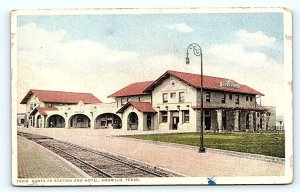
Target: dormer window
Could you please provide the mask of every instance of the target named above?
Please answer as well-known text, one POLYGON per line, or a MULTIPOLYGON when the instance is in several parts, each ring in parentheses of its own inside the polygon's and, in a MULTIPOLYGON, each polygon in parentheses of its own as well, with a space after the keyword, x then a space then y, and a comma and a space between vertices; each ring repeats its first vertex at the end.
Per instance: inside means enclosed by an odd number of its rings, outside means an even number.
POLYGON ((179 103, 183 103, 185 101, 185 97, 184 92, 179 92, 179 103))
POLYGON ((163 103, 168 103, 168 94, 167 93, 163 93, 162 96, 163 103))
POLYGON ((221 103, 226 103, 226 94, 224 92, 221 96, 221 103))
POLYGON ((205 97, 206 101, 206 102, 210 102, 211 94, 210 92, 206 92, 206 99, 205 97))
POLYGON ((176 92, 172 92, 171 94, 170 92, 170 98, 173 99, 176 97, 176 92))
POLYGON ((121 98, 121 106, 125 105, 128 101, 128 98, 121 98))
POLYGON ((235 104, 239 104, 239 95, 236 95, 235 102, 235 104))

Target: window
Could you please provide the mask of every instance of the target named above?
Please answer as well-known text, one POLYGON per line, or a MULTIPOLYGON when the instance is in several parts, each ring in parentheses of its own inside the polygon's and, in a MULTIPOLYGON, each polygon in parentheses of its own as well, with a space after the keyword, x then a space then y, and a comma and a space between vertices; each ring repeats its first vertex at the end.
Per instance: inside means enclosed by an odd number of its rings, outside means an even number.
POLYGON ((161 121, 162 123, 166 123, 168 119, 168 116, 167 111, 163 111, 159 112, 161 113, 161 121))
POLYGON ((102 121, 104 120, 100 121, 100 126, 106 126, 106 121, 102 121))
POLYGON ((253 99, 251 95, 250 97, 250 101, 254 100, 253 99))
POLYGON ((176 92, 172 92, 171 94, 170 92, 170 98, 174 99, 176 96, 176 92))
POLYGON ((129 114, 129 118, 130 124, 138 124, 138 117, 136 113, 132 112, 129 114))
POLYGON ((221 103, 225 103, 226 101, 226 94, 225 93, 221 95, 221 103))
POLYGON ((184 92, 179 92, 179 102, 181 103, 185 101, 185 97, 184 92))
POLYGON ((248 101, 249 100, 247 95, 246 97, 246 101, 248 101))
POLYGON ((257 117, 261 116, 259 115, 261 114, 257 113, 257 117))
POLYGON ((163 93, 162 95, 163 103, 167 103, 168 101, 168 94, 167 93, 163 93))
POLYGON ((52 103, 45 103, 45 107, 52 107, 52 103))
POLYGON ((270 114, 268 111, 267 116, 271 116, 271 112, 270 114))
POLYGON ((232 100, 232 94, 229 94, 229 99, 232 100))
POLYGON ((141 101, 141 97, 138 97, 138 100, 141 101))
POLYGON ((210 102, 210 98, 211 96, 210 92, 206 92, 206 102, 210 102))
POLYGON ((204 116, 210 116, 210 111, 206 110, 204 112, 204 116))
POLYGON ((235 104, 239 104, 239 95, 236 95, 236 97, 235 104))
POLYGON ((189 123, 189 110, 184 110, 182 111, 183 113, 183 123, 189 123))
POLYGON ((128 98, 121 98, 121 106, 125 105, 128 101, 128 98))

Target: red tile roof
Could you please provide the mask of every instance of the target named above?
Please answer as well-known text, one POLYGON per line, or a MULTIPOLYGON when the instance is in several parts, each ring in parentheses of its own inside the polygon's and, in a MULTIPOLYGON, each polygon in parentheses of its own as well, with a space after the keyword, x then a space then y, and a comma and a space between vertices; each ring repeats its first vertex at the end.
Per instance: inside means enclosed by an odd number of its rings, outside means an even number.
POLYGON ((131 105, 137 109, 141 112, 149 112, 153 113, 157 112, 153 109, 152 104, 153 103, 147 102, 142 102, 130 101, 127 103, 118 110, 117 113, 123 113, 126 108, 131 105))
POLYGON ((54 108, 42 107, 38 107, 36 108, 32 111, 30 115, 35 115, 36 113, 37 112, 38 112, 42 115, 47 115, 47 113, 45 112, 50 111, 54 111, 59 110, 57 108, 53 107, 54 108))
POLYGON ((26 104, 28 100, 33 94, 38 97, 39 100, 43 102, 58 103, 64 103, 75 104, 81 101, 86 104, 90 104, 101 103, 101 101, 92 94, 90 93, 81 93, 71 92, 55 91, 43 90, 39 90, 31 89, 26 95, 21 102, 21 104, 26 104))
POLYGON ((144 81, 146 82, 141 82, 133 83, 127 86, 112 94, 107 97, 119 97, 130 96, 141 95, 145 95, 150 94, 145 92, 144 93, 145 88, 149 86, 149 85, 153 83, 153 81, 144 81))
MULTIPOLYGON (((253 89, 248 86, 239 84, 240 86, 239 88, 229 87, 220 86, 221 81, 222 82, 228 82, 229 79, 222 78, 203 75, 203 89, 214 90, 225 91, 230 92, 241 93, 257 95, 262 95, 263 97, 263 94, 253 89)), ((188 73, 175 71, 167 71, 160 77, 146 88, 145 87, 145 91, 150 91, 154 89, 154 87, 161 83, 159 83, 159 82, 170 76, 173 76, 196 88, 200 88, 201 86, 201 75, 197 74, 188 73)), ((231 83, 238 84, 236 81, 230 80, 231 83)))
POLYGON ((43 107, 39 107, 38 110, 39 113, 43 115, 47 115, 47 113, 45 112, 50 111, 55 111, 59 109, 55 108, 51 108, 43 107))

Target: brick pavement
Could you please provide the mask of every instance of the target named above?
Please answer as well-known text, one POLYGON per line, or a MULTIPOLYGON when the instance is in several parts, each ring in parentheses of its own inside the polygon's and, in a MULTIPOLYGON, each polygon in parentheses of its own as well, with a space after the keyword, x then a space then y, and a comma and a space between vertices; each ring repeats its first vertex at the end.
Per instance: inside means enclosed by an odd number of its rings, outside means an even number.
POLYGON ((107 130, 70 129, 52 129, 20 128, 17 130, 33 133, 50 136, 61 140, 88 147, 97 150, 125 156, 140 161, 144 162, 189 176, 269 176, 280 176, 285 174, 285 165, 281 164, 243 157, 237 157, 230 155, 218 153, 212 151, 208 151, 205 153, 198 153, 197 150, 173 146, 167 146, 152 142, 142 142, 138 140, 110 137, 107 130))
POLYGON ((26 139, 18 136, 18 178, 74 178, 85 177, 85 175, 80 173, 77 169, 71 166, 61 159, 49 151, 44 149, 43 147, 38 145, 33 142, 26 139))

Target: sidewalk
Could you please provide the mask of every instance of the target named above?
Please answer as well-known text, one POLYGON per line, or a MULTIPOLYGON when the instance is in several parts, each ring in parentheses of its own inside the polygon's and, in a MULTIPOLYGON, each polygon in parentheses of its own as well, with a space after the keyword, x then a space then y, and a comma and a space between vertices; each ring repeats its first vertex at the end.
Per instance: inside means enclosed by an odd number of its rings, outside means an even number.
POLYGON ((74 178, 85 177, 85 174, 79 173, 78 169, 71 166, 63 160, 47 150, 46 150, 41 146, 35 143, 24 138, 18 136, 18 178, 74 178))
POLYGON ((87 147, 101 151, 109 152, 114 154, 126 156, 133 159, 147 163, 163 168, 189 176, 270 176, 277 176, 284 175, 284 165, 255 159, 240 157, 209 151, 205 153, 198 153, 198 151, 193 149, 178 147, 172 145, 168 146, 157 143, 143 142, 136 140, 117 137, 110 137, 108 130, 70 129, 57 129, 17 128, 21 131, 49 136, 58 139, 87 147))

